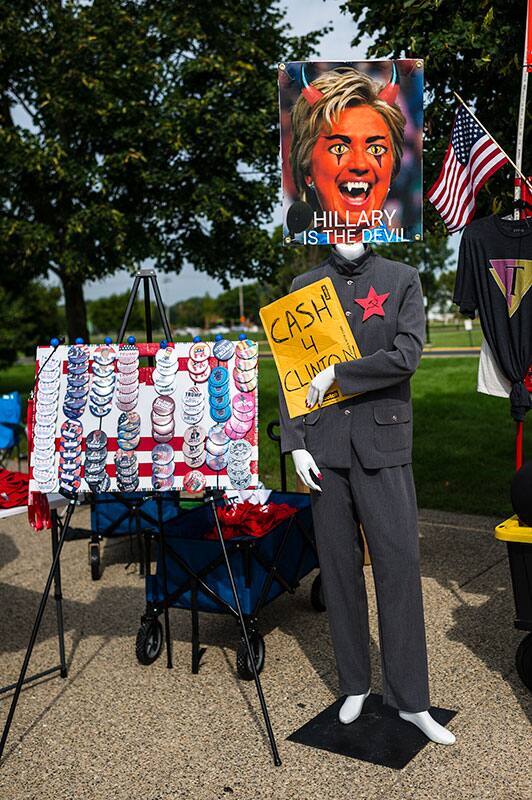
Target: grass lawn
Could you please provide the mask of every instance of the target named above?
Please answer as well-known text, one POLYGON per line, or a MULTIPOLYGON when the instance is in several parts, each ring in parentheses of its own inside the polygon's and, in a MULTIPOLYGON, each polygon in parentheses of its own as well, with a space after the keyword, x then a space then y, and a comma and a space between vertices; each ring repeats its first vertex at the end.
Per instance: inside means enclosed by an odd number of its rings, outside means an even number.
MULTIPOLYGON (((414 424, 414 468, 419 507, 469 513, 496 515, 502 519, 512 514, 509 500, 509 485, 514 469, 514 448, 515 424, 509 414, 509 401, 476 393, 477 358, 440 358, 423 360, 413 380, 414 424)), ((273 361, 262 361, 260 369, 261 477, 267 486, 278 486, 277 452, 266 436, 266 422, 277 416, 275 369, 273 361)), ((525 455, 532 453, 532 433, 529 422, 525 427, 525 455)), ((294 476, 291 468, 288 476, 294 476)))
MULTIPOLYGON (((509 415, 509 402, 505 399, 489 397, 476 392, 477 358, 425 358, 413 379, 414 417, 414 470, 420 507, 460 512, 496 515, 502 519, 510 515, 509 485, 514 469, 514 448, 515 424, 509 415)), ((277 488, 280 484, 278 446, 267 437, 266 428, 269 421, 278 418, 276 372, 273 360, 263 359, 260 366, 260 475, 266 486, 277 488)), ((0 393, 18 389, 25 398, 33 386, 34 365, 18 365, 0 373, 0 393)), ((525 458, 532 453, 532 430, 529 419, 525 425, 525 458)), ((295 488, 295 479, 291 459, 287 459, 289 488, 295 488)))

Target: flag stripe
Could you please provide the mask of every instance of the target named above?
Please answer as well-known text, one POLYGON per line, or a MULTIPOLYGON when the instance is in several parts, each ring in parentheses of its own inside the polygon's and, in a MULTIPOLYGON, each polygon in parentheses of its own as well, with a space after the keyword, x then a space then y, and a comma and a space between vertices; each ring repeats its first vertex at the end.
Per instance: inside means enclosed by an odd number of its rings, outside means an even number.
POLYGON ((493 160, 501 151, 490 141, 483 149, 483 151, 476 161, 470 172, 464 172, 463 179, 459 188, 459 198, 457 202, 456 209, 453 214, 450 208, 447 221, 449 226, 453 226, 462 209, 466 206, 472 195, 475 199, 477 193, 484 181, 482 179, 488 170, 493 160))
MULTIPOLYGON (((463 176, 467 177, 467 166, 461 165, 456 158, 456 161, 460 168, 460 174, 450 187, 447 197, 447 202, 441 206, 438 210, 444 220, 450 211, 453 203, 458 195, 458 191, 463 182, 463 176)), ((488 141, 492 141, 486 137, 482 137, 472 148, 469 161, 470 164, 479 157, 488 141)))

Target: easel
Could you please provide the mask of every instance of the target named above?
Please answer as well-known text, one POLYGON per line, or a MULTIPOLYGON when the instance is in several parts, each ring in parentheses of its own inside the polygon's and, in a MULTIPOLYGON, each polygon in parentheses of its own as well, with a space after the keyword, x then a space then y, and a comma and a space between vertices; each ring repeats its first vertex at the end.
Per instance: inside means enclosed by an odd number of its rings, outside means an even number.
MULTIPOLYGON (((33 678, 26 679, 26 674, 54 578, 59 578, 59 590, 56 583, 56 593, 60 593, 60 558, 78 495, 69 495, 65 517, 62 523, 60 535, 55 546, 53 560, 40 602, 23 663, 15 689, 0 743, 0 760, 3 753, 23 684, 33 678)), ((251 646, 220 524, 216 510, 216 498, 222 494, 214 490, 205 494, 206 501, 210 505, 228 573, 237 611, 243 639, 245 643, 272 751, 273 759, 276 766, 281 764, 265 700, 255 662, 255 655, 251 646)), ((167 342, 172 342, 172 337, 158 285, 155 271, 151 269, 138 270, 135 277, 117 339, 118 344, 122 342, 137 295, 141 280, 143 284, 146 330, 146 340, 149 344, 153 339, 150 294, 151 284, 167 342)), ((160 495, 154 491, 153 496, 158 504, 162 562, 163 566, 164 608, 166 641, 167 647, 167 667, 172 668, 172 660, 169 621, 169 612, 164 536, 160 504, 160 495)), ((66 665, 64 655, 64 637, 60 635, 61 675, 66 678, 66 665)), ((152 367, 154 359, 150 356, 147 363, 152 367)), ((46 673, 57 671, 57 666, 46 673)), ((61 614, 61 633, 63 630, 61 614)))

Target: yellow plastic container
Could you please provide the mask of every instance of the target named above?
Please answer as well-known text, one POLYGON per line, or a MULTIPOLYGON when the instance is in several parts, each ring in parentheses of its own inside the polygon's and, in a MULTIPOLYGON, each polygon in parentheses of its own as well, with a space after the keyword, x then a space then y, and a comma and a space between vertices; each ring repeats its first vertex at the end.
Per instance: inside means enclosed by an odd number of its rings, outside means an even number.
POLYGON ((508 542, 517 542, 525 544, 532 544, 532 527, 523 526, 519 524, 518 517, 515 515, 501 523, 495 527, 495 537, 500 540, 508 542))

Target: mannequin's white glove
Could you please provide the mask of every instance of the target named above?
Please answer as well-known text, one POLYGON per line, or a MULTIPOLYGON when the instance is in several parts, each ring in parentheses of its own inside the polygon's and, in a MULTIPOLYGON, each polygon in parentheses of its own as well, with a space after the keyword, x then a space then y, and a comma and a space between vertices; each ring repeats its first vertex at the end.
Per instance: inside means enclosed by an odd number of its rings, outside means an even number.
POLYGON ((311 471, 319 478, 321 479, 321 474, 311 454, 306 449, 298 449, 291 452, 296 472, 301 481, 309 488, 320 492, 322 491, 321 487, 314 482, 311 475, 311 471))
POLYGON ((306 396, 306 403, 307 407, 312 408, 317 402, 319 407, 322 404, 324 396, 331 386, 335 379, 334 364, 319 372, 312 380, 306 396))

